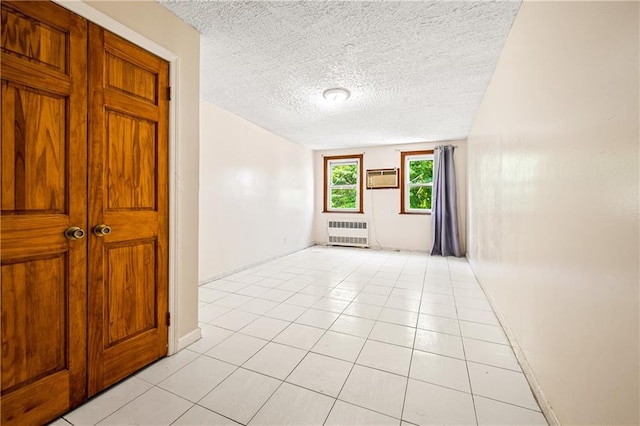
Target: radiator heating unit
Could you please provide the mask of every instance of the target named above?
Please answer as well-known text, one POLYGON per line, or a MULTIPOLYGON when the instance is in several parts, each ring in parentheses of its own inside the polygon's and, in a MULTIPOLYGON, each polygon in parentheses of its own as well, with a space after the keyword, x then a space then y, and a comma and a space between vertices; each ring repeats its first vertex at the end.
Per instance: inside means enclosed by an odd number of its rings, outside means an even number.
POLYGON ((367 221, 357 220, 328 220, 328 241, 329 245, 349 246, 358 247, 369 247, 369 227, 367 221))

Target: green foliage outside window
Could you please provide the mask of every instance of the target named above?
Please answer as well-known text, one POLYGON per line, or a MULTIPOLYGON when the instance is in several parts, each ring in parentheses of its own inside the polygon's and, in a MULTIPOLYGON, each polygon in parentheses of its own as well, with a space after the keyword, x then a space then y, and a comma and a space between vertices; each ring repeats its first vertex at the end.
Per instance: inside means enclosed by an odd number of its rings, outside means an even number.
POLYGON ((424 186, 424 184, 431 184, 433 180, 433 160, 409 160, 409 208, 414 209, 423 209, 430 210, 432 203, 432 186, 424 186))
POLYGON ((333 165, 331 168, 331 186, 346 186, 346 188, 331 188, 331 209, 356 209, 357 204, 356 203, 357 191, 356 187, 358 178, 358 164, 343 164, 339 165, 333 165))

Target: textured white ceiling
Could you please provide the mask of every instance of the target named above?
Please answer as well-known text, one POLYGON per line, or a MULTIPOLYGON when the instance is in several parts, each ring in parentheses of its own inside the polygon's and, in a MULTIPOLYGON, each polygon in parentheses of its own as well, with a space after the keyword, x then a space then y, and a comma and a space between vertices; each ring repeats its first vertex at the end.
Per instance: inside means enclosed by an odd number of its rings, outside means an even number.
POLYGON ((460 2, 430 1, 413 2, 305 1, 192 1, 160 0, 161 4, 201 32, 201 97, 277 134, 315 149, 334 148, 455 139, 466 137, 502 50, 505 40, 520 5, 520 1, 483 2, 478 1, 460 2), (322 96, 323 91, 335 87, 346 87, 352 96, 341 105, 329 105, 322 96))

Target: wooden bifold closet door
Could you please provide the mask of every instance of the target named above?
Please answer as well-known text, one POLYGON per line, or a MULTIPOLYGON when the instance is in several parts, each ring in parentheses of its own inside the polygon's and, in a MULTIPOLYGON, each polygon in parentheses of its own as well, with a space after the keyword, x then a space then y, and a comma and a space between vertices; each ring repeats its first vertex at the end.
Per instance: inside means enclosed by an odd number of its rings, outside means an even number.
POLYGON ((168 99, 168 63, 51 2, 2 2, 1 86, 0 229, 1 424, 44 424, 167 353, 168 235, 168 99))

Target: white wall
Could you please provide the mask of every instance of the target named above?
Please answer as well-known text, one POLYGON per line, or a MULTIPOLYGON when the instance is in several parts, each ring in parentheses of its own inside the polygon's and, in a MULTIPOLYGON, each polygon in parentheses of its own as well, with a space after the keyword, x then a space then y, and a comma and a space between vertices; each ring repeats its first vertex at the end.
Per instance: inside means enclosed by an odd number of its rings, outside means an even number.
POLYGON ((178 241, 177 263, 179 274, 177 281, 178 289, 178 337, 183 337, 197 329, 198 237, 198 201, 199 95, 199 33, 153 0, 142 0, 140 1, 86 1, 89 5, 158 44, 180 56, 179 86, 177 110, 178 142, 178 162, 176 166, 178 183, 177 204, 179 211, 177 227, 178 241))
POLYGON ((313 201, 313 155, 311 150, 282 138, 206 101, 201 101, 200 216, 200 282, 205 282, 238 269, 312 245, 313 201))
POLYGON ((469 242, 468 253, 477 276, 514 335, 561 424, 639 424, 639 391, 639 276, 638 155, 639 3, 633 2, 523 2, 468 139, 469 159, 469 242))
POLYGON ((355 219, 366 218, 369 222, 370 247, 419 251, 430 251, 432 244, 431 215, 400 214, 400 189, 367 190, 365 182, 364 203, 364 214, 323 213, 323 181, 324 165, 323 156, 346 155, 364 153, 363 169, 390 168, 400 168, 400 151, 430 150, 436 146, 450 143, 457 147, 454 152, 458 190, 458 213, 462 248, 464 253, 466 234, 466 142, 462 140, 433 143, 422 143, 399 145, 389 145, 363 148, 316 151, 314 157, 315 205, 315 216, 314 229, 315 241, 320 244, 328 244, 327 221, 338 219, 355 219))

